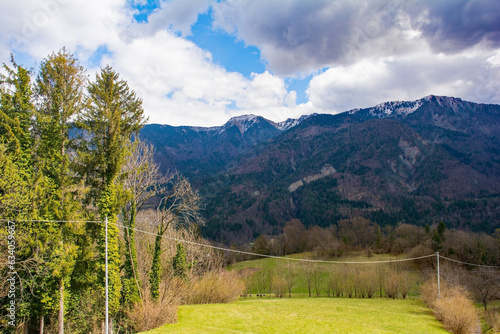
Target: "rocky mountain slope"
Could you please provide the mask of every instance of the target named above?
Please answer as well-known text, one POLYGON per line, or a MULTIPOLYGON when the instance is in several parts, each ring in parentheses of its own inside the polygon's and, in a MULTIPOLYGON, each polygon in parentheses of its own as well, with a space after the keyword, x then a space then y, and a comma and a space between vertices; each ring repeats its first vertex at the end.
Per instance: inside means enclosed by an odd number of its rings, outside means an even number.
POLYGON ((259 116, 249 115, 245 115, 232 118, 223 126, 206 128, 200 127, 177 127, 155 124, 147 125, 140 131, 140 137, 153 144, 156 149, 156 159, 161 165, 162 172, 177 171, 193 179, 199 179, 222 171, 238 156, 258 144, 275 137, 309 117, 305 116, 299 119, 291 119, 279 123, 275 123, 259 116))
POLYGON ((210 128, 196 128, 147 125, 140 134, 157 147, 157 158, 165 167, 177 169, 195 181, 207 204, 205 212, 207 224, 203 231, 207 236, 226 242, 238 242, 249 241, 257 235, 278 233, 285 222, 297 217, 306 225, 328 226, 342 219, 359 215, 374 220, 380 225, 393 225, 403 221, 422 225, 444 219, 448 226, 491 232, 500 225, 500 106, 477 104, 450 97, 429 96, 416 101, 406 102, 387 102, 371 108, 353 110, 337 115, 314 115, 280 125, 256 116, 235 117, 222 127, 210 128))

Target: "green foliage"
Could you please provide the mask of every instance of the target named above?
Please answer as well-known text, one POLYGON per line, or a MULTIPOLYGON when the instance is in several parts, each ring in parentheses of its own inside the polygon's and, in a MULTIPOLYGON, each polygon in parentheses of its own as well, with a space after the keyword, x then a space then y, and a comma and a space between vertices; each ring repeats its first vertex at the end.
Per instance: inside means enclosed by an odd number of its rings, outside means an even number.
MULTIPOLYGON (((139 301, 137 283, 125 275, 124 302, 121 301, 121 276, 122 252, 120 248, 117 215, 123 205, 124 192, 118 177, 129 149, 131 136, 144 125, 142 102, 110 67, 103 69, 94 82, 88 84, 84 69, 73 55, 63 49, 50 55, 41 62, 36 82, 32 82, 30 72, 12 61, 12 68, 5 65, 0 81, 0 219, 61 220, 65 223, 30 221, 16 224, 17 260, 21 265, 17 269, 19 279, 17 317, 33 324, 43 317, 49 326, 55 325, 56 319, 63 325, 65 315, 76 322, 78 308, 94 305, 86 311, 92 313, 88 318, 92 324, 78 329, 72 328, 71 332, 95 331, 104 296, 104 248, 105 230, 102 224, 82 225, 69 221, 100 217, 109 221, 108 234, 110 309, 112 315, 117 315, 127 303, 139 301), (79 119, 80 136, 74 136, 74 119, 79 119), (103 294, 88 294, 95 290, 101 290, 103 294), (84 97, 84 88, 88 88, 88 98, 84 97), (99 255, 96 270, 96 251, 99 255)), ((126 243, 129 249, 135 248, 133 233, 126 243)), ((128 267, 137 266, 137 257, 131 255, 128 267)), ((7 268, 3 266, 0 270, 3 277, 7 268)), ((0 300, 4 304, 4 296, 0 300)))
POLYGON ((103 69, 96 76, 96 81, 89 84, 87 105, 78 123, 79 127, 89 133, 90 137, 87 144, 85 157, 89 182, 98 191, 102 191, 106 185, 114 182, 123 165, 132 134, 137 133, 144 124, 146 120, 143 115, 142 100, 136 96, 135 92, 130 90, 126 82, 120 79, 118 74, 109 66, 103 69))
POLYGON ((186 253, 184 248, 182 244, 178 243, 176 247, 177 248, 176 253, 173 259, 172 264, 173 272, 174 276, 178 277, 185 281, 188 279, 188 274, 191 266, 190 265, 186 260, 186 253))
POLYGON ((439 251, 442 247, 443 242, 444 244, 445 238, 444 234, 446 230, 446 226, 444 222, 440 221, 438 225, 437 230, 434 230, 432 236, 432 246, 434 250, 435 251, 439 251))
POLYGON ((33 194, 30 185, 31 177, 30 172, 26 170, 16 162, 17 160, 15 155, 8 153, 7 148, 4 144, 0 142, 0 169, 3 173, 0 173, 0 216, 4 218, 25 218, 30 211, 31 202, 33 194))
POLYGON ((3 68, 7 75, 0 75, 0 137, 2 137, 10 153, 16 152, 21 154, 24 159, 30 160, 31 156, 33 141, 33 137, 31 131, 33 116, 35 112, 35 108, 33 104, 33 94, 31 86, 31 82, 30 71, 16 64, 12 57, 13 69, 4 64, 3 68))
POLYGON ((259 254, 268 255, 270 254, 270 247, 269 242, 265 236, 261 235, 259 235, 255 240, 253 245, 252 247, 252 251, 259 254))
POLYGON ((162 237, 161 234, 157 234, 155 239, 155 243, 153 256, 152 265, 149 275, 150 293, 152 300, 156 301, 159 297, 159 289, 161 277, 161 263, 160 259, 161 253, 161 241, 162 237))
MULTIPOLYGON (((108 220, 108 228, 107 232, 108 246, 108 273, 109 295, 109 307, 110 315, 116 315, 120 308, 121 288, 120 268, 121 262, 121 258, 119 250, 119 242, 118 237, 119 231, 116 225, 117 219, 116 213, 117 209, 117 200, 116 185, 110 184, 102 191, 99 203, 99 208, 101 221, 108 220)), ((98 245, 100 260, 98 266, 99 285, 104 288, 105 271, 105 243, 106 231, 103 223, 99 232, 98 245)), ((104 289, 102 290, 102 291, 104 297, 104 289)))
POLYGON ((135 202, 132 202, 130 216, 127 222, 128 227, 125 231, 125 252, 126 252, 124 268, 125 272, 123 280, 123 291, 124 305, 132 304, 138 302, 140 299, 140 282, 137 276, 136 271, 138 267, 137 259, 137 255, 135 243, 135 227, 136 207, 135 202))
MULTIPOLYGON (((96 81, 89 84, 88 89, 89 96, 84 110, 78 122, 79 127, 90 134, 90 138, 83 149, 82 155, 88 184, 92 186, 88 200, 98 204, 99 214, 102 220, 108 218, 110 225, 108 232, 108 249, 110 293, 110 312, 116 315, 120 306, 121 288, 120 267, 121 261, 119 249, 118 230, 114 224, 117 220, 117 215, 122 205, 123 195, 121 186, 117 178, 123 166, 130 142, 132 134, 137 132, 144 124, 142 102, 112 68, 108 66, 96 75, 96 81)), ((137 291, 128 280, 126 288, 132 295, 130 295, 125 291, 124 299, 128 301, 137 301, 137 291)), ((100 225, 99 236, 99 250, 101 262, 104 258, 104 228, 100 225)), ((103 282, 104 267, 100 264, 99 281, 103 282)))

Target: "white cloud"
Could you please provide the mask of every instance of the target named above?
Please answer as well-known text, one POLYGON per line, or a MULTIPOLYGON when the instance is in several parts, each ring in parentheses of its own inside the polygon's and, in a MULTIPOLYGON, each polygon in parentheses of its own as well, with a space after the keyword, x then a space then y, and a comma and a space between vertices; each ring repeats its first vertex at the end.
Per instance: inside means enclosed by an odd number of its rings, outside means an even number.
POLYGON ((259 47, 264 59, 269 62, 269 69, 278 74, 285 75, 309 74, 319 69, 340 64, 351 64, 368 56, 383 56, 403 54, 415 49, 414 39, 416 34, 408 34, 411 29, 408 17, 401 9, 401 1, 332 1, 328 0, 306 1, 295 0, 283 1, 249 0, 227 0, 214 5, 215 25, 235 34, 248 44, 259 47))
MULTIPOLYGON (((500 103, 500 64, 496 38, 498 14, 486 15, 487 3, 475 9, 468 5, 448 1, 442 7, 425 2, 381 1, 333 1, 319 0, 312 2, 297 0, 281 1, 253 0, 249 1, 175 0, 161 2, 160 8, 150 15, 146 23, 134 22, 134 11, 127 0, 24 0, 20 1, 2 1, 0 7, 0 62, 8 62, 11 50, 29 67, 35 66, 50 53, 64 46, 79 57, 81 62, 88 67, 91 80, 97 67, 110 63, 143 99, 146 113, 152 122, 180 125, 221 125, 231 116, 252 113, 277 121, 314 112, 339 112, 358 107, 366 107, 389 100, 413 100, 430 94, 451 95, 477 102, 500 103), (200 13, 206 12, 212 5, 216 26, 236 35, 247 44, 257 46, 268 63, 268 71, 254 74, 249 78, 215 64, 210 53, 184 38, 190 32, 200 13), (283 75, 295 77, 319 71, 313 78, 308 89, 309 101, 296 106, 297 92, 287 90, 283 75), (476 14, 471 22, 457 22, 457 31, 453 30, 454 20, 439 20, 450 8, 458 13, 476 14), (478 32, 461 44, 459 39, 473 31, 478 25, 478 32), (94 60, 104 48, 107 52, 98 64, 94 60), (445 50, 438 54, 440 44, 445 50)), ((139 4, 144 0, 132 0, 139 4)))
MULTIPOLYGON (((14 50, 18 55, 31 61, 27 66, 33 66, 53 51, 57 51, 64 46, 71 52, 75 52, 83 64, 92 67, 89 59, 103 47, 108 51, 97 66, 111 65, 143 99, 145 111, 151 122, 164 123, 175 125, 221 125, 231 116, 244 113, 253 113, 276 120, 281 120, 292 114, 285 105, 296 109, 282 79, 267 72, 253 75, 249 80, 239 73, 228 71, 213 63, 211 54, 189 41, 174 34, 172 30, 179 30, 188 35, 191 24, 195 22, 199 13, 207 10, 209 1, 202 0, 189 3, 176 0, 163 3, 161 8, 150 16, 150 23, 138 23, 133 21, 134 11, 122 0, 101 1, 97 0, 41 0, 27 0, 23 3, 13 1, 1 6, 4 20, 0 20, 0 28, 7 32, 0 40, 0 50, 14 50)), ((94 79, 94 73, 99 68, 89 68, 90 79, 94 79)), ((1 52, 2 61, 8 62, 8 52, 1 52)))
POLYGON ((164 29, 151 36, 140 37, 118 45, 113 50, 113 60, 112 65, 144 99, 144 106, 152 123, 167 123, 173 125, 215 125, 222 124, 235 114, 253 113, 277 120, 286 116, 285 105, 291 101, 286 90, 284 80, 267 72, 255 74, 249 79, 238 73, 228 71, 212 62, 211 54, 201 49, 192 42, 176 36, 164 29), (229 107, 236 106, 236 110, 229 107))
POLYGON ((153 32, 167 28, 170 28, 175 31, 180 31, 184 37, 191 34, 191 27, 197 20, 200 13, 206 12, 209 8, 210 4, 214 0, 172 0, 170 1, 162 1, 160 9, 157 10, 149 16, 148 21, 149 22, 148 27, 153 32))
POLYGON ((315 107, 329 112, 336 113, 360 107, 369 107, 385 101, 396 100, 413 100, 432 94, 437 95, 456 96, 474 102, 481 102, 500 103, 500 97, 498 93, 500 86, 500 68, 495 68, 488 63, 492 53, 487 51, 477 51, 476 54, 464 53, 452 55, 436 54, 423 50, 422 52, 400 57, 389 57, 377 59, 365 59, 350 65, 334 67, 314 77, 311 81, 308 91, 310 101, 315 107))
POLYGON ((74 1, 64 0, 27 0, 22 2, 12 1, 2 4, 2 20, 0 20, 0 29, 5 32, 0 41, 2 46, 20 53, 25 53, 39 61, 53 51, 65 46, 70 50, 83 49, 96 49, 99 45, 108 44, 114 44, 121 39, 120 33, 131 23, 133 13, 122 0, 112 0, 104 2, 94 0, 90 1, 78 0, 74 1))

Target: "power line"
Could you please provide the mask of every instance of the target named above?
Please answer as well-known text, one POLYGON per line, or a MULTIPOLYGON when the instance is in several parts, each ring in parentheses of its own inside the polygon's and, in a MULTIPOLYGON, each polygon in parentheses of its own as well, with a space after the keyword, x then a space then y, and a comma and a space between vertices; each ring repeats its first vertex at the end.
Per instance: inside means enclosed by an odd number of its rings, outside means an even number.
MULTIPOLYGON (((436 253, 418 257, 402 259, 371 261, 340 261, 322 260, 298 258, 262 254, 223 247, 216 246, 188 240, 161 235, 161 237, 165 239, 203 247, 229 252, 252 256, 275 259, 302 262, 333 264, 384 264, 391 263, 406 262, 428 258, 435 257, 436 253)), ((34 222, 44 222, 67 223, 89 223, 104 224, 104 222, 91 220, 87 221, 55 220, 33 220, 11 219, 0 219, 0 221, 34 222)), ((470 263, 456 260, 440 255, 440 258, 461 264, 479 267, 494 268, 500 268, 500 266, 492 266, 470 263)), ((137 232, 155 236, 157 236, 157 233, 141 230, 136 228, 132 228, 116 223, 112 224, 113 225, 137 232)))
POLYGON ((464 265, 480 267, 493 268, 495 268, 500 269, 500 266, 487 265, 475 264, 461 261, 453 259, 440 255, 440 259, 441 258, 454 262, 459 263, 464 265))
MULTIPOLYGON (((318 260, 312 259, 294 258, 282 256, 277 256, 261 254, 233 249, 205 244, 201 243, 162 235, 162 238, 208 248, 237 253, 247 255, 278 259, 285 260, 290 260, 300 262, 324 263, 333 264, 378 264, 383 263, 404 262, 427 258, 437 256, 434 254, 413 258, 403 259, 386 260, 376 261, 340 261, 318 260)), ((133 229, 123 225, 115 223, 115 225, 124 228, 137 232, 151 235, 155 236, 158 234, 134 228, 133 229)))
POLYGON ((19 219, 0 219, 0 221, 22 222, 38 222, 57 223, 98 223, 103 224, 103 222, 101 221, 97 221, 89 220, 85 221, 71 220, 37 220, 19 219))

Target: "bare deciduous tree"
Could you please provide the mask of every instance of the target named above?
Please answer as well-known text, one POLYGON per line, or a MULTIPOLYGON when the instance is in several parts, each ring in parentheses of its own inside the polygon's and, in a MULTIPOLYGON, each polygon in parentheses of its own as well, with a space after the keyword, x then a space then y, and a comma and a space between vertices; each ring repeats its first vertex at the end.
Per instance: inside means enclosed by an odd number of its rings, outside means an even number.
POLYGON ((127 200, 122 210, 124 222, 126 227, 124 233, 127 255, 125 263, 125 285, 133 279, 134 283, 130 283, 128 289, 132 292, 128 301, 132 302, 136 302, 139 297, 143 299, 141 292, 140 283, 137 273, 137 256, 135 235, 136 219, 137 213, 149 199, 157 195, 162 186, 167 183, 168 177, 161 176, 159 172, 159 165, 154 162, 154 150, 152 145, 149 145, 137 138, 131 145, 131 152, 122 169, 122 173, 123 185, 127 195, 127 200))
POLYGON ((159 289, 161 274, 161 263, 160 258, 162 251, 161 247, 163 236, 170 226, 175 227, 188 226, 194 223, 199 224, 203 224, 203 219, 200 213, 201 207, 201 200, 198 193, 193 189, 186 178, 179 176, 173 176, 171 180, 170 186, 166 188, 163 196, 157 209, 158 215, 153 260, 149 279, 151 294, 154 301, 159 297, 159 289))
POLYGON ((467 285, 472 291, 477 300, 481 301, 484 307, 485 311, 487 311, 487 306, 490 301, 494 300, 499 297, 500 293, 500 279, 499 270, 488 268, 478 268, 471 273, 467 277, 467 285))

